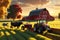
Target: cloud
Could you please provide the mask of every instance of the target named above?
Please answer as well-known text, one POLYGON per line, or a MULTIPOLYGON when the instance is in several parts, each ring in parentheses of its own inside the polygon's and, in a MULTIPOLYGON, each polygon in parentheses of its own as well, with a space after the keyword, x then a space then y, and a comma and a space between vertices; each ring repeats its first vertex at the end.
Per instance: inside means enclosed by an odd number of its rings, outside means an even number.
POLYGON ((60 0, 51 0, 52 4, 54 4, 54 6, 60 6, 60 0))
POLYGON ((16 4, 18 4, 22 7, 26 7, 30 6, 30 5, 23 3, 17 0, 13 0, 11 3, 11 5, 16 4))
POLYGON ((41 4, 41 5, 45 4, 49 2, 49 0, 19 0, 20 2, 28 4, 36 5, 41 4))
POLYGON ((60 4, 55 4, 55 6, 60 6, 60 4))
POLYGON ((20 5, 23 7, 25 7, 33 5, 33 6, 36 5, 43 5, 49 2, 49 0, 13 0, 12 3, 12 4, 16 4, 16 3, 20 2, 20 5), (22 3, 22 4, 21 5, 21 3, 22 3))
POLYGON ((21 7, 29 7, 29 5, 25 4, 20 4, 21 7))

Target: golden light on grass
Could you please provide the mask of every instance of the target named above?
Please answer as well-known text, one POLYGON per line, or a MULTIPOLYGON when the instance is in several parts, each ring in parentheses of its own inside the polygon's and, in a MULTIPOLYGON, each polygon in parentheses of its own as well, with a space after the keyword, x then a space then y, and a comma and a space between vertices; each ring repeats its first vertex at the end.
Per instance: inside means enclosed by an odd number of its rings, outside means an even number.
POLYGON ((4 32, 2 30, 0 33, 0 37, 4 36, 4 32))
POLYGON ((21 30, 20 28, 20 32, 25 32, 27 30, 21 30))
POLYGON ((56 21, 52 21, 48 22, 48 25, 52 28, 60 29, 60 20, 58 19, 54 20, 56 21))
POLYGON ((12 31, 11 32, 12 34, 16 34, 16 32, 12 31))
POLYGON ((48 34, 55 36, 60 37, 60 35, 59 34, 49 33, 48 34))
MULTIPOLYGON (((4 30, 6 29, 4 28, 9 29, 10 29, 11 23, 12 22, 0 22, 0 28, 4 30), (3 26, 3 23, 8 23, 7 26, 3 26)), ((1 20, 0 19, 0 21, 1 21, 1 20)))
POLYGON ((2 29, 5 30, 4 26, 2 29))
POLYGON ((51 39, 46 37, 39 34, 38 34, 35 36, 42 38, 44 38, 46 40, 53 40, 51 39))
POLYGON ((5 32, 8 37, 10 35, 10 33, 6 31, 7 32, 5 32))
POLYGON ((32 37, 30 37, 29 40, 38 40, 32 37))
POLYGON ((25 30, 20 30, 21 32, 25 32, 25 30))
POLYGON ((46 29, 43 33, 43 36, 46 32, 47 34, 47 30, 46 29))

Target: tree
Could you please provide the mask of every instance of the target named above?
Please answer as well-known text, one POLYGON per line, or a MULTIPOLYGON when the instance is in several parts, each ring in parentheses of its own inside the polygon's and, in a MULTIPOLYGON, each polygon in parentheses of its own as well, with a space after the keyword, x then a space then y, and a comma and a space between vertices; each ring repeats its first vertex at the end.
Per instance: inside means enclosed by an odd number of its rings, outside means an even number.
POLYGON ((7 11, 7 10, 9 7, 11 3, 11 0, 0 0, 0 19, 5 19, 8 12, 7 11))
POLYGON ((13 19, 17 18, 21 18, 21 14, 18 13, 22 13, 22 10, 20 6, 15 4, 16 5, 11 5, 9 9, 8 10, 9 14, 8 12, 7 18, 12 18, 13 19))
POLYGON ((60 20, 60 14, 59 12, 58 17, 60 20))

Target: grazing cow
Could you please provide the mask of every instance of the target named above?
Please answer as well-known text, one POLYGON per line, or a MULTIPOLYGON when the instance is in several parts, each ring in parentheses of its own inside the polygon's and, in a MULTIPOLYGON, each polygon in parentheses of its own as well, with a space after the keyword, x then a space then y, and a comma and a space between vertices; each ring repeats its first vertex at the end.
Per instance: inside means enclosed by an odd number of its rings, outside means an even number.
POLYGON ((8 26, 8 23, 3 23, 2 25, 4 26, 8 26))
POLYGON ((32 24, 23 24, 25 25, 21 28, 24 30, 26 28, 31 31, 33 31, 32 28, 32 24))
POLYGON ((42 34, 44 34, 42 33, 46 30, 49 32, 51 32, 51 30, 49 26, 44 23, 39 23, 41 24, 35 24, 34 27, 34 32, 36 32, 42 34))
POLYGON ((22 22, 18 21, 14 22, 11 22, 11 29, 12 27, 13 26, 19 28, 20 25, 23 24, 22 22))

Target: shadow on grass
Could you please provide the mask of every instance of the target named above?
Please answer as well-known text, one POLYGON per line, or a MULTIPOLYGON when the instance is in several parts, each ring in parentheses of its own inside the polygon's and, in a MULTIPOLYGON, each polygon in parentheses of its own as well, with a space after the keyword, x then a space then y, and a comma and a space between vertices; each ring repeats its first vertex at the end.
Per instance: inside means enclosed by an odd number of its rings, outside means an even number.
POLYGON ((52 28, 51 27, 52 33, 59 34, 60 36, 60 29, 52 28))
POLYGON ((35 36, 38 34, 28 31, 22 32, 19 30, 11 30, 7 29, 5 30, 0 30, 1 31, 5 32, 4 33, 4 36, 2 36, 1 35, 0 40, 46 40, 44 38, 35 36), (14 34, 10 31, 13 31, 17 33, 15 34, 14 34), (6 32, 6 30, 9 34, 10 32, 10 35, 7 35, 6 32))
POLYGON ((45 40, 45 38, 37 36, 37 33, 36 33, 29 31, 22 32, 19 30, 14 30, 14 31, 25 38, 27 39, 25 40, 27 40, 31 37, 36 39, 37 40, 45 40))

